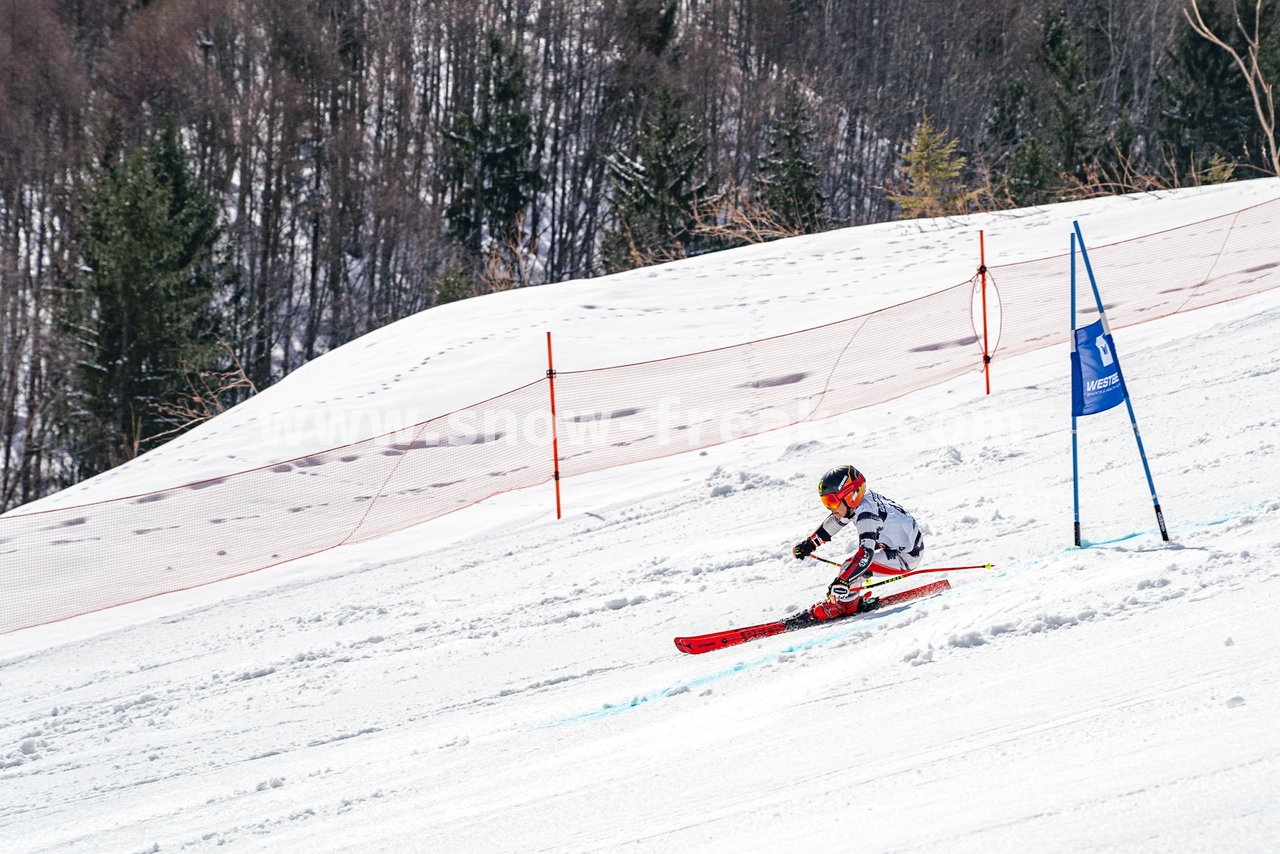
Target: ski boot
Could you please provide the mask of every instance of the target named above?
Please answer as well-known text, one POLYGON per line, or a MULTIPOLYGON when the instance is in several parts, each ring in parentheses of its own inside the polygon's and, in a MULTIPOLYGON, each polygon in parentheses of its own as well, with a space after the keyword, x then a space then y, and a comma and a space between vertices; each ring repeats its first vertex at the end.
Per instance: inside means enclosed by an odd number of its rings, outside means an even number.
POLYGON ((817 603, 807 610, 799 612, 783 620, 789 630, 822 622, 845 617, 874 610, 879 607, 879 600, 871 597, 858 597, 848 601, 825 601, 817 603))

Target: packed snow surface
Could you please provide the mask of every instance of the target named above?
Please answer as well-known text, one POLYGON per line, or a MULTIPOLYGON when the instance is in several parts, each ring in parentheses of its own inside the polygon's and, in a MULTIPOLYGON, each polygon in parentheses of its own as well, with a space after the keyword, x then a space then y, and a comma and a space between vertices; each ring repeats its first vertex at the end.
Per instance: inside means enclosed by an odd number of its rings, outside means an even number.
MULTIPOLYGON (((509 494, 394 536, 209 586, 0 638, 0 850, 9 851, 552 851, 575 850, 1142 851, 1273 851, 1280 836, 1280 490, 1280 290, 1117 331, 1116 341, 1173 542, 1161 542, 1125 408, 1081 420, 1082 523, 1088 548, 1071 548, 1070 388, 1065 343, 993 365, 993 394, 984 397, 979 373, 878 406, 690 454, 564 481, 565 518, 556 522, 551 486, 509 494), (832 568, 790 558, 790 547, 824 518, 812 487, 823 470, 849 462, 923 522, 931 567, 994 562, 995 569, 953 573, 951 592, 860 618, 695 657, 676 653, 672 637, 773 620, 821 598, 832 568)), ((966 280, 976 264, 976 231, 985 230, 990 264, 1063 253, 1075 218, 1094 246, 1202 219, 1280 196, 1280 181, 1267 180, 944 221, 870 226, 733 251, 617 276, 480 298, 420 314, 338 349, 189 436, 43 504, 58 507, 157 488, 284 459, 441 413, 537 378, 548 328, 557 334, 559 367, 573 370, 736 343, 863 312, 966 280)), ((839 559, 851 544, 845 536, 820 552, 839 559)))

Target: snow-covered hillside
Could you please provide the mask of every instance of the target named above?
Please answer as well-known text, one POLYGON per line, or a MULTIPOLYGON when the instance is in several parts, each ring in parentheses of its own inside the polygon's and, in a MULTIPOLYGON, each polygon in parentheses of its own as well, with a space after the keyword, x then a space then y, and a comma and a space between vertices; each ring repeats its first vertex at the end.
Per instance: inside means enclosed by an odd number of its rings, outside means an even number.
MULTIPOLYGON (((792 846, 867 851, 1270 851, 1280 834, 1280 657, 1280 495, 1275 488, 1280 427, 1280 290, 1119 331, 1116 337, 1173 541, 1161 543, 1124 408, 1081 421, 1084 551, 1071 545, 1070 410, 1065 344, 996 364, 991 397, 976 374, 869 409, 677 457, 566 480, 566 519, 555 522, 550 486, 506 495, 402 533, 215 585, 0 638, 0 836, 6 851, 293 850, 333 851, 762 850, 792 846), (929 565, 996 562, 995 571, 954 574, 952 593, 862 618, 698 657, 678 655, 671 637, 771 619, 820 599, 831 568, 790 558, 789 548, 824 517, 812 489, 820 472, 848 461, 925 523, 929 565)), ((619 276, 480 298, 407 319, 318 360, 258 398, 133 464, 48 501, 51 507, 171 485, 331 446, 338 423, 358 438, 506 390, 542 368, 545 329, 556 331, 559 368, 584 368, 729 344, 859 313, 968 279, 976 263, 976 230, 986 229, 989 264, 1062 253, 1073 218, 1097 244, 1127 238, 1277 198, 1280 181, 1257 181, 1193 191, 1092 201, 953 222, 872 226, 725 253, 619 276)))
POLYGON ((507 292, 446 305, 387 326, 302 367, 265 393, 147 455, 19 511, 61 507, 162 488, 277 462, 417 423, 541 378, 546 370, 545 332, 554 332, 557 369, 571 371, 665 357, 778 335, 879 309, 970 280, 979 263, 979 231, 985 231, 987 263, 994 266, 1065 254, 1072 219, 1080 219, 1092 246, 1120 241, 1239 210, 1280 196, 1280 180, 1257 180, 1169 193, 1117 197, 939 221, 884 223, 754 246, 602 278, 507 292))

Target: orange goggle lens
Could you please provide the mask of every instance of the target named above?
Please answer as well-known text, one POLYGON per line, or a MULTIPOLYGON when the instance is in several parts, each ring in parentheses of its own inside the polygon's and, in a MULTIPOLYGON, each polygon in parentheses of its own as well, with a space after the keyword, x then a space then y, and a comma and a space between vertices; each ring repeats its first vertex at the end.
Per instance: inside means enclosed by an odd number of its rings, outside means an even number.
MULTIPOLYGON (((847 484, 838 493, 821 494, 820 499, 826 508, 833 512, 840 506, 841 502, 855 496, 860 499, 865 482, 864 478, 860 477, 847 484)), ((856 501, 852 503, 856 505, 856 501)))

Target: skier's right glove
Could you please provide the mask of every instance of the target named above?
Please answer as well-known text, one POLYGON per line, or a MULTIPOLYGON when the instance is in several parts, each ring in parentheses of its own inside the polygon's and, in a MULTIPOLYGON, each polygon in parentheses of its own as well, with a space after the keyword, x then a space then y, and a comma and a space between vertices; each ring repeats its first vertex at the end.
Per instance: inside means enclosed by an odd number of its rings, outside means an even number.
POLYGON ((821 543, 818 539, 816 533, 805 540, 795 545, 793 549, 793 555, 796 559, 801 560, 811 555, 821 543))
POLYGON ((829 586, 827 593, 828 600, 832 602, 846 602, 854 600, 859 596, 861 591, 856 587, 851 586, 849 582, 841 578, 837 577, 829 586))

